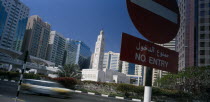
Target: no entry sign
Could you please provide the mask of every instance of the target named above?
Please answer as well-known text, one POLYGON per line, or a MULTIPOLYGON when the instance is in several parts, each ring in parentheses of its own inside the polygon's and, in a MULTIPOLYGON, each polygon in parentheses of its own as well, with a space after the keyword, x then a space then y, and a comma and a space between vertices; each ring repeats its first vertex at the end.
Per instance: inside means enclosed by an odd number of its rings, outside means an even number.
POLYGON ((129 14, 133 23, 139 32, 146 38, 151 41, 155 43, 160 43, 160 44, 169 42, 170 41, 175 38, 179 29, 180 23, 180 16, 178 6, 176 0, 127 0, 127 6, 129 14))
POLYGON ((122 36, 121 51, 120 56, 120 60, 142 65, 158 69, 174 73, 177 73, 178 71, 178 53, 175 51, 170 50, 164 47, 159 46, 157 45, 132 36, 125 33, 123 33, 122 36))

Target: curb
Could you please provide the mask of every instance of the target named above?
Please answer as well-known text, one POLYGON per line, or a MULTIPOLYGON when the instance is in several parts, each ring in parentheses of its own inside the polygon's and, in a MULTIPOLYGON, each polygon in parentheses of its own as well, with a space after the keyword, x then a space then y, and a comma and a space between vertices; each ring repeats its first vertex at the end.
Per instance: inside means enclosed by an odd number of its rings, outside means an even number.
POLYGON ((3 81, 8 81, 8 79, 4 79, 3 81))
POLYGON ((82 93, 82 91, 77 90, 73 91, 77 93, 82 93))
POLYGON ((116 99, 126 99, 123 97, 115 96, 116 99))
POLYGON ((17 82, 18 81, 12 80, 4 79, 0 79, 0 80, 5 81, 13 82, 17 82))
POLYGON ((109 97, 109 95, 101 94, 102 97, 109 97))
POLYGON ((95 93, 89 92, 87 93, 90 95, 95 95, 95 93))
MULTIPOLYGON (((124 97, 115 96, 111 96, 104 94, 98 94, 91 92, 85 92, 77 90, 75 90, 72 92, 79 93, 85 93, 91 95, 96 95, 104 97, 111 97, 116 99, 127 100, 138 102, 143 102, 139 99, 133 99, 135 98, 131 99, 127 99, 124 97)), ((151 102, 153 102, 152 100, 151 102)))
POLYGON ((132 101, 141 102, 141 100, 139 99, 132 99, 132 101))

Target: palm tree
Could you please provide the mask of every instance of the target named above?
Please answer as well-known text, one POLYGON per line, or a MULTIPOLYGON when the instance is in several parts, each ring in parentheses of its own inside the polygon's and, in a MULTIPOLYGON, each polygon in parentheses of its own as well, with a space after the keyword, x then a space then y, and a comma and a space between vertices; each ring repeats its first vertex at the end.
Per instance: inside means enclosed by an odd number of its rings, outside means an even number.
POLYGON ((60 68, 60 69, 57 73, 59 77, 68 77, 77 78, 77 79, 81 78, 81 75, 79 66, 75 64, 66 64, 66 66, 65 64, 63 68, 60 68))

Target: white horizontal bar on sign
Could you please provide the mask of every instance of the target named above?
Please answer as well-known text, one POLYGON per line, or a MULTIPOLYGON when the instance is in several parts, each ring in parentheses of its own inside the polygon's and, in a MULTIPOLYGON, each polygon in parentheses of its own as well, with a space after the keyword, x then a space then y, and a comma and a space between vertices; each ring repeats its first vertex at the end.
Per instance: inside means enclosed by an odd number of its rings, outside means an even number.
POLYGON ((178 24, 178 14, 167 8, 157 3, 152 0, 131 0, 131 2, 139 6, 152 12, 172 22, 176 24, 178 24))

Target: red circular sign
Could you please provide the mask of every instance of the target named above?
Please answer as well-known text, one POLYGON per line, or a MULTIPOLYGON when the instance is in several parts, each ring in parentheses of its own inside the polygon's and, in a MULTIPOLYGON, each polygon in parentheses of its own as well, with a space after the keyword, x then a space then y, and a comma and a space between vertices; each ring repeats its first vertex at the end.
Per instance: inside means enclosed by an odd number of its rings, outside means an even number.
POLYGON ((161 44, 169 42, 175 38, 178 32, 180 24, 180 18, 179 9, 176 0, 127 0, 127 6, 129 14, 133 23, 139 32, 146 38, 151 41, 155 43, 159 43, 161 44))

